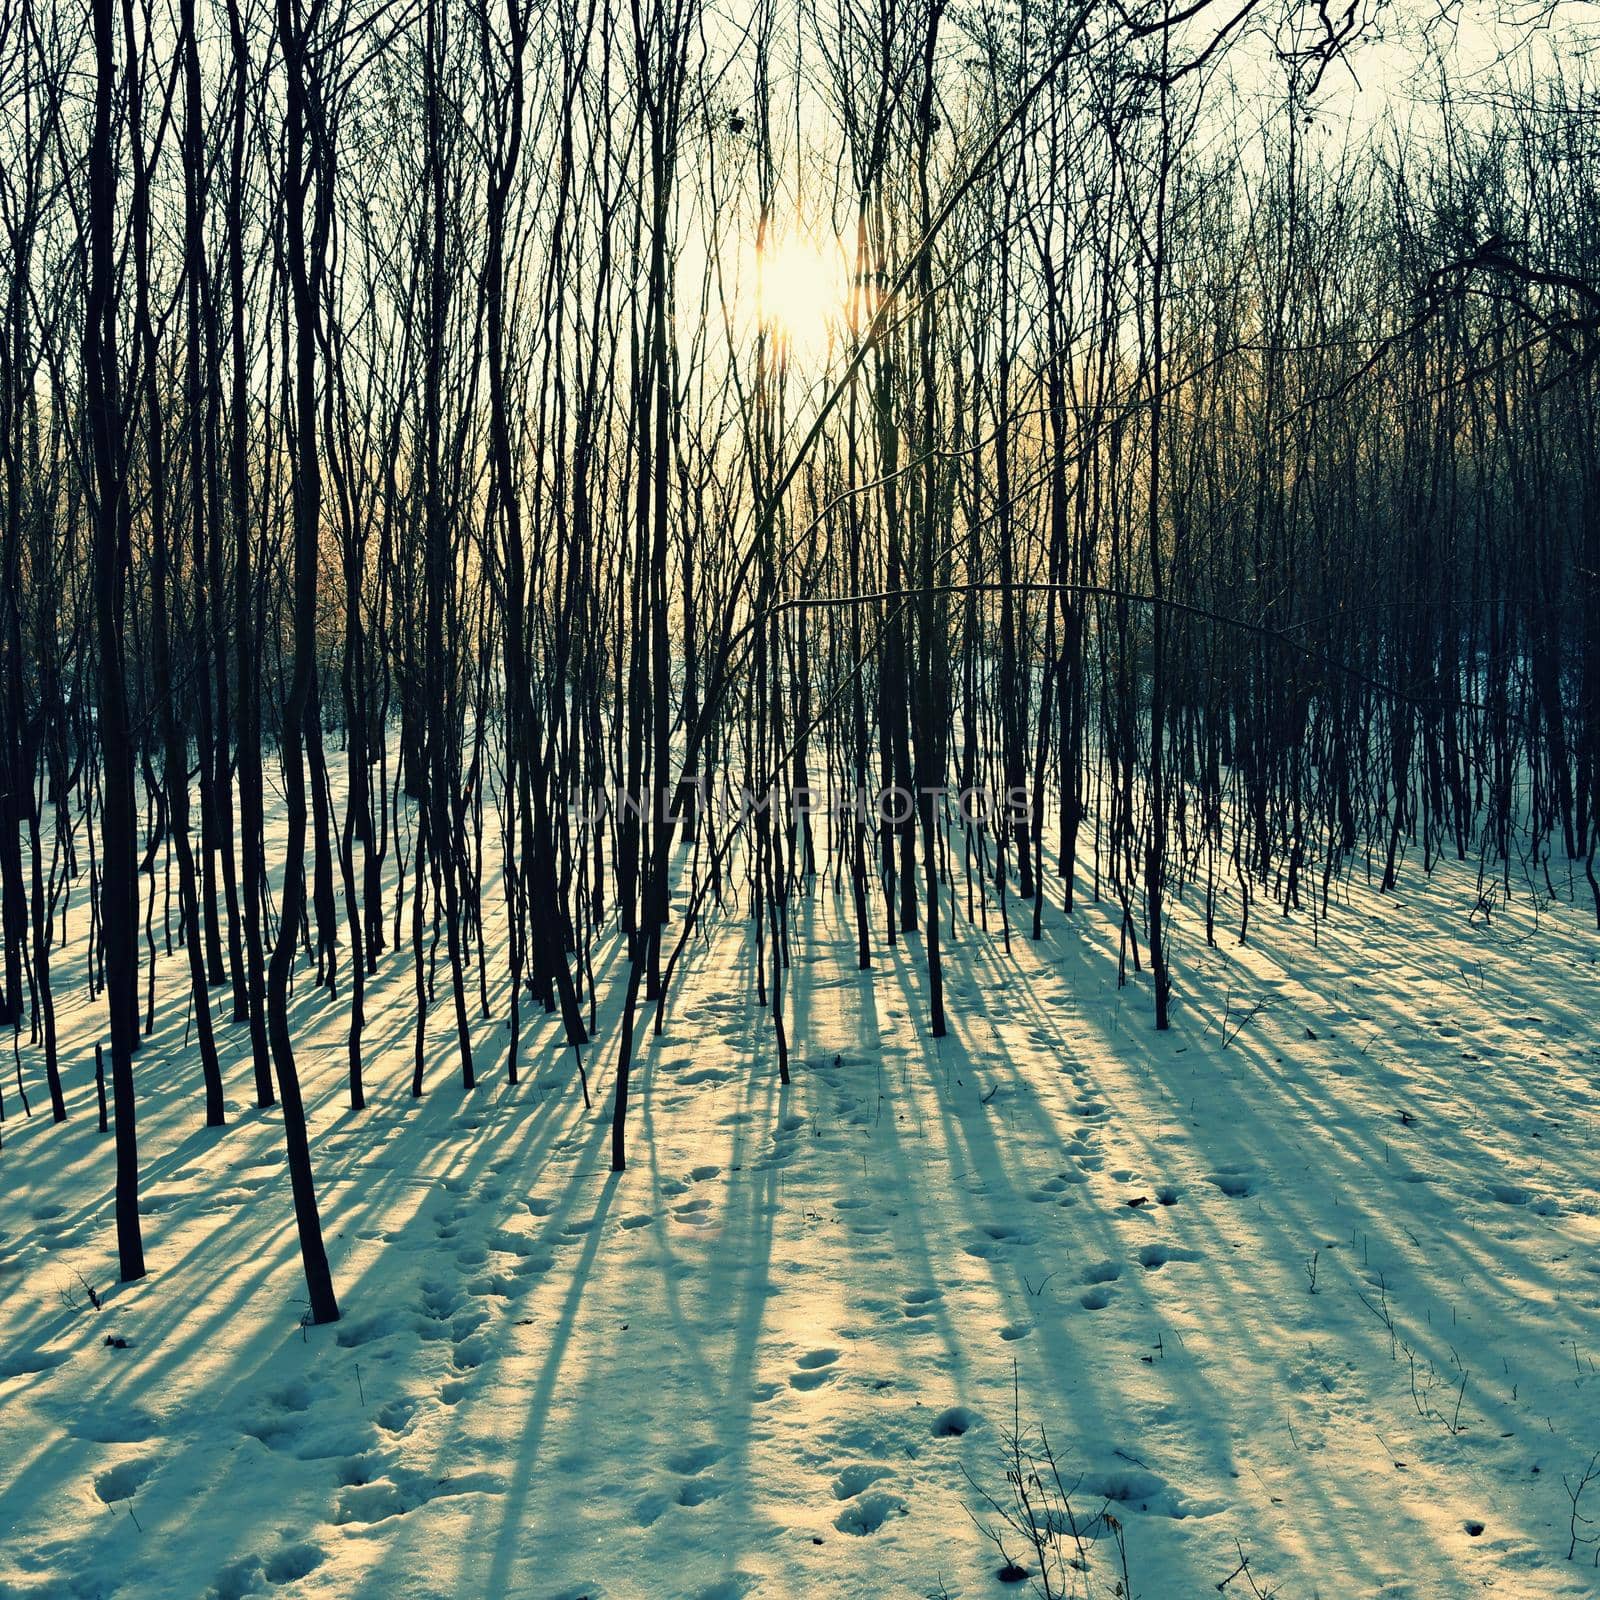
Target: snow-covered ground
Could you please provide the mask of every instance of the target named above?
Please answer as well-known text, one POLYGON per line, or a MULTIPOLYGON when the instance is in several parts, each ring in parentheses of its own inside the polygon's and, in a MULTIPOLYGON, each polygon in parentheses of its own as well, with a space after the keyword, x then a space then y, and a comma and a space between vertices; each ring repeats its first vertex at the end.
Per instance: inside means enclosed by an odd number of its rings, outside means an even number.
MULTIPOLYGON (((302 1329, 303 1291, 276 1113, 254 1111, 245 1030, 223 1029, 229 1127, 204 1131, 198 1065, 185 1050, 184 958, 163 958, 157 1030, 137 1061, 148 1279, 117 1287, 111 1217, 112 1141, 95 1132, 92 1043, 104 1023, 78 982, 82 935, 57 963, 71 1120, 52 1128, 29 1051, 35 1115, 25 1122, 10 1084, 0 1166, 0 1595, 558 1597, 1003 1596, 994 1526, 1014 1561, 1037 1564, 984 1498, 1009 1506, 1007 1434, 1045 1429, 1086 1540, 1079 1592, 1113 1596, 1123 1570, 1101 1510, 1109 1502, 1141 1600, 1276 1592, 1291 1600, 1582 1597, 1600 1593, 1594 1544, 1568 1559, 1574 1486, 1600 1441, 1600 1038, 1592 912, 1519 892, 1484 924, 1471 868, 1412 866, 1391 898, 1353 887, 1324 925, 1256 905, 1249 943, 1206 950, 1192 908, 1181 911, 1173 1030, 1155 1034, 1144 979, 1116 986, 1116 916, 1104 906, 1048 915, 1041 945, 957 925, 947 953, 951 1037, 927 1037, 921 948, 912 939, 858 974, 848 908, 820 886, 798 932, 789 1015, 795 1082, 781 1089, 743 925, 716 923, 694 947, 662 1038, 643 1042, 626 1174, 608 1172, 614 1000, 587 1062, 596 1105, 587 1112, 556 1022, 535 1021, 518 1088, 503 1082, 503 1027, 476 1020, 480 1088, 461 1094, 441 1004, 425 1100, 409 1099, 411 974, 392 955, 369 1012, 366 1113, 347 1110, 343 1079, 347 1006, 300 988, 295 1005, 322 1208, 344 1320, 302 1329)), ((1578 1534, 1600 1533, 1600 1479, 1579 1502, 1578 1534)))

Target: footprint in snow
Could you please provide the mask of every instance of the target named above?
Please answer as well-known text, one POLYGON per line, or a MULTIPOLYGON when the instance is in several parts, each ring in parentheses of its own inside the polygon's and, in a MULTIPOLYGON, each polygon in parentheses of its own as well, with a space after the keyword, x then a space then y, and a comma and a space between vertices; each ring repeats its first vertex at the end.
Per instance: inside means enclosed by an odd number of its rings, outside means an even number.
POLYGON ((373 1416, 379 1428, 391 1434, 400 1434, 408 1426, 416 1410, 415 1401, 403 1398, 383 1404, 373 1416))
POLYGON ((1004 1255, 1009 1245, 1031 1243, 1031 1236, 1022 1230, 1002 1225, 991 1225, 982 1229, 976 1238, 964 1247, 966 1254, 982 1260, 992 1260, 1004 1255))
POLYGON ((667 1456, 666 1464, 673 1473, 684 1476, 696 1476, 722 1457, 724 1451, 719 1445, 708 1443, 684 1447, 667 1456))
POLYGON ((391 1476, 342 1490, 336 1502, 334 1521, 339 1524, 359 1523, 369 1525, 403 1515, 431 1501, 473 1494, 497 1495, 504 1492, 504 1483, 491 1472, 472 1472, 435 1478, 416 1470, 396 1469, 391 1476))
POLYGON ((676 1496, 676 1503, 681 1506, 688 1507, 698 1506, 720 1498, 724 1492, 725 1486, 715 1479, 708 1477, 695 1477, 687 1480, 681 1484, 676 1496))
POLYGON ((501 1228, 491 1238, 490 1243, 494 1251, 519 1257, 526 1257, 534 1253, 538 1247, 535 1240, 528 1235, 508 1228, 501 1228))
POLYGON ((105 1504, 110 1505, 130 1499, 148 1478, 154 1469, 155 1461, 147 1458, 123 1461, 97 1476, 94 1482, 96 1494, 105 1504))
POLYGON ((717 1069, 706 1067, 682 1075, 676 1080, 681 1084, 688 1086, 718 1086, 728 1081, 728 1073, 717 1069))
POLYGON ((424 1279, 421 1285, 420 1307, 424 1316, 432 1321, 443 1321, 453 1316, 460 1306, 460 1297, 454 1286, 440 1279, 424 1279))
POLYGON ((367 1317, 342 1321, 336 1334, 336 1344, 344 1349, 354 1349, 404 1331, 406 1325, 399 1317, 380 1313, 367 1317))
POLYGON ((469 1337, 490 1320, 490 1313, 487 1307, 480 1304, 463 1309, 451 1321, 451 1335, 454 1340, 461 1341, 469 1337))
POLYGON ((306 1577, 318 1568, 325 1558, 325 1552, 318 1546, 304 1541, 285 1546, 266 1560, 262 1568, 266 1580, 272 1585, 286 1585, 306 1577))
POLYGON ((1142 1266, 1148 1270, 1157 1270, 1169 1262, 1189 1262, 1198 1259, 1196 1253, 1183 1247, 1159 1245, 1149 1245, 1139 1249, 1138 1258, 1142 1266))
POLYGON ((853 1499, 887 1474, 889 1469, 885 1467, 867 1463, 846 1466, 833 1481, 831 1488, 835 1498, 841 1501, 853 1499))
MULTIPOLYGON (((736 1572, 697 1591, 693 1600, 739 1600, 759 1587, 761 1579, 754 1575, 740 1572, 736 1572)), ((597 1589, 588 1600, 601 1600, 597 1589)))
POLYGON ((1244 1198, 1253 1194, 1256 1186, 1256 1176, 1248 1169, 1231 1167, 1219 1169, 1207 1176, 1207 1180, 1220 1190, 1223 1195, 1232 1198, 1244 1198))
POLYGON ((930 1430, 936 1438, 953 1438, 962 1437, 976 1426, 980 1419, 976 1413, 964 1405, 954 1405, 940 1412, 934 1419, 930 1430))
POLYGON ((0 1353, 0 1379, 6 1379, 30 1376, 50 1370, 71 1358, 68 1351, 45 1349, 28 1349, 0 1353))
POLYGON ((67 1424, 67 1430, 74 1438, 102 1443, 137 1443, 152 1437, 159 1429, 157 1418, 135 1406, 109 1406, 80 1416, 67 1424))
POLYGON ((385 1475, 394 1464, 388 1453, 376 1450, 347 1457, 336 1469, 337 1482, 342 1487, 356 1487, 363 1486, 385 1475))
POLYGON ((263 1580, 274 1587, 297 1582, 317 1569, 325 1558, 325 1551, 313 1544, 302 1542, 286 1545, 265 1560, 258 1554, 251 1554, 231 1563, 220 1571, 208 1594, 208 1600, 244 1600, 248 1596, 260 1593, 263 1580))
POLYGON ((833 1525, 839 1531, 858 1536, 864 1536, 876 1533, 890 1517, 907 1513, 905 1503, 899 1496, 880 1490, 869 1490, 848 1502, 835 1519, 833 1525))
POLYGON ((797 1365, 798 1370, 790 1376, 789 1383, 792 1388, 802 1391, 814 1390, 834 1380, 837 1375, 832 1369, 840 1353, 837 1349, 821 1348, 807 1353, 798 1358, 797 1365))
POLYGON ((822 1348, 807 1353, 798 1358, 796 1365, 802 1369, 815 1369, 827 1366, 836 1361, 839 1354, 838 1350, 830 1348, 822 1348))

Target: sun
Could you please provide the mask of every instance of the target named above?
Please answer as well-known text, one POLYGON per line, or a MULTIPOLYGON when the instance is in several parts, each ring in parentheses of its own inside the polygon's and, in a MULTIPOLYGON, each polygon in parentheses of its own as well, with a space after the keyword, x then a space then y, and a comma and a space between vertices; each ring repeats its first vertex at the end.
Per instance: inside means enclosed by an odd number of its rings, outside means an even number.
POLYGON ((801 235, 792 235, 767 244, 753 253, 758 309, 761 326, 779 340, 790 359, 810 367, 820 366, 828 355, 830 343, 837 344, 845 315, 848 285, 842 252, 835 241, 818 242, 801 235))

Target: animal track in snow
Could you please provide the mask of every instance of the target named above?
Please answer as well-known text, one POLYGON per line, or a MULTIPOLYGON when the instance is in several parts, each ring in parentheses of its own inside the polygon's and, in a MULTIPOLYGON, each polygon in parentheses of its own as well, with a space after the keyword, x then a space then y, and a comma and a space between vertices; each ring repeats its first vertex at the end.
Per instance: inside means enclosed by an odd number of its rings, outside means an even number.
POLYGON ((383 1404, 374 1415, 378 1427, 392 1434, 398 1434, 404 1431, 411 1421, 416 1409, 415 1402, 407 1398, 402 1398, 383 1404))
POLYGON ((472 1494, 498 1494, 503 1492, 503 1483, 493 1473, 475 1472, 434 1479, 423 1473, 397 1468, 391 1476, 343 1489, 336 1500, 334 1522, 341 1524, 357 1523, 370 1525, 407 1513, 434 1500, 472 1494))
POLYGON ((1028 1193, 1028 1198, 1038 1203, 1052 1203, 1064 1204, 1073 1203, 1075 1197, 1070 1194, 1071 1188, 1087 1183, 1087 1176, 1081 1170, 1060 1171, 1046 1179, 1028 1193))
POLYGON ((466 1340, 491 1320, 491 1314, 487 1308, 481 1304, 463 1309, 451 1321, 451 1333, 453 1340, 458 1342, 466 1340))
POLYGON ((421 1308, 424 1315, 434 1321, 446 1321, 460 1308, 461 1298, 454 1284, 437 1279, 424 1279, 421 1286, 421 1308))
POLYGON ((155 1461, 149 1458, 125 1460, 97 1475, 94 1481, 95 1492, 101 1501, 109 1505, 130 1499, 154 1471, 155 1461))
POLYGON ((888 1224, 878 1216, 866 1214, 873 1203, 863 1198, 847 1198, 836 1202, 836 1210, 845 1213, 844 1220, 850 1233, 859 1237, 869 1237, 886 1232, 888 1224))
POLYGON ((316 1570, 325 1558, 325 1552, 319 1547, 306 1541, 287 1545, 269 1557, 263 1565, 262 1571, 268 1582, 274 1585, 282 1585, 298 1581, 316 1570))
POLYGON ((833 1481, 831 1486, 834 1497, 842 1501, 854 1498, 888 1473, 888 1468, 868 1463, 859 1463, 845 1467, 833 1481))
POLYGON ((305 1417, 298 1414, 265 1414, 245 1423, 240 1430, 274 1452, 297 1460, 308 1461, 351 1455, 361 1452, 371 1440, 370 1430, 365 1423, 331 1416, 323 1418, 305 1417))
POLYGON ((1154 1472, 1137 1468, 1129 1468, 1086 1473, 1081 1480, 1081 1488, 1086 1494, 1107 1502, 1178 1520, 1211 1515, 1223 1508, 1221 1502, 1191 1502, 1154 1472))
POLYGON ((530 1235, 508 1228, 499 1228, 490 1238, 490 1246, 495 1252, 524 1258, 533 1254, 539 1249, 538 1244, 530 1235))
POLYGON ((1181 1247, 1153 1244, 1142 1247, 1138 1253, 1138 1258, 1142 1266, 1149 1270, 1158 1269, 1169 1262, 1186 1262, 1198 1259, 1195 1252, 1181 1247))
POLYGON ((336 1336, 336 1344, 343 1349, 357 1348, 404 1331, 404 1322, 397 1316, 378 1312, 370 1317, 346 1320, 340 1323, 336 1336))
POLYGON ((728 1081, 729 1073, 709 1066, 679 1076, 676 1081, 684 1086, 718 1086, 728 1081))
POLYGON ((316 1396, 310 1386, 303 1382, 296 1381, 280 1389, 269 1393, 266 1398, 270 1404, 284 1411, 297 1413, 309 1410, 313 1404, 316 1396))
POLYGON ((634 1521, 641 1528, 651 1528, 666 1511, 673 1502, 667 1494, 657 1491, 653 1491, 642 1496, 634 1505, 634 1521))
POLYGON ((892 1516, 905 1514, 906 1504, 900 1497, 881 1490, 870 1490, 847 1503, 832 1523, 836 1529, 858 1536, 865 1536, 876 1532, 892 1516))
POLYGON ((836 1374, 832 1369, 840 1353, 837 1349, 821 1348, 807 1353, 799 1357, 796 1363, 798 1370, 789 1377, 790 1387, 803 1391, 813 1390, 834 1380, 836 1374))
POLYGON ((709 1443, 685 1447, 668 1456, 666 1462, 669 1470, 679 1475, 696 1476, 722 1457, 725 1451, 718 1445, 709 1443))
POLYGON ((1243 1198, 1254 1194, 1256 1183, 1255 1175, 1247 1169, 1237 1167, 1219 1168, 1207 1176, 1207 1180, 1219 1189, 1222 1194, 1231 1198, 1243 1198))
POLYGON ((935 1437, 944 1438, 961 1437, 977 1425, 979 1419, 977 1414, 966 1406, 957 1404, 942 1411, 933 1419, 931 1431, 935 1437))
MULTIPOLYGON (((736 1572, 731 1575, 707 1585, 696 1592, 693 1600, 741 1600, 759 1586, 760 1578, 750 1574, 736 1572)), ((599 1600, 597 1590, 593 1600, 599 1600)))
POLYGON ((337 1482, 343 1487, 354 1487, 363 1486, 386 1474, 393 1464, 386 1452, 375 1450, 346 1458, 336 1469, 337 1482))
POLYGON ((159 1431, 159 1423, 150 1413, 134 1406, 109 1406, 86 1412, 68 1424, 68 1433, 79 1439, 102 1443, 137 1443, 147 1439, 159 1431))
POLYGON ((33 1349, 8 1352, 0 1355, 0 1380, 33 1375, 47 1371, 66 1362, 71 1357, 69 1352, 57 1350, 33 1349))
POLYGON ((274 1586, 293 1583, 315 1571, 325 1559, 325 1551, 312 1543, 299 1542, 286 1545, 264 1560, 260 1555, 252 1554, 231 1563, 220 1572, 209 1593, 210 1600, 243 1600, 247 1596, 259 1593, 262 1581, 274 1586))
POLYGON ((681 1506, 692 1507, 720 1498, 724 1491, 724 1485, 710 1477, 695 1477, 687 1480, 680 1485, 676 1498, 676 1503, 681 1506))
POLYGON ((996 1224, 985 1226, 975 1238, 964 1247, 967 1254, 977 1259, 990 1260, 1002 1256, 1010 1245, 1030 1243, 1032 1236, 1023 1230, 1005 1225, 996 1224))
POLYGON ((480 1366, 490 1353, 489 1341, 481 1335, 475 1334, 461 1340, 456 1344, 453 1355, 453 1361, 456 1368, 461 1371, 470 1371, 480 1366))

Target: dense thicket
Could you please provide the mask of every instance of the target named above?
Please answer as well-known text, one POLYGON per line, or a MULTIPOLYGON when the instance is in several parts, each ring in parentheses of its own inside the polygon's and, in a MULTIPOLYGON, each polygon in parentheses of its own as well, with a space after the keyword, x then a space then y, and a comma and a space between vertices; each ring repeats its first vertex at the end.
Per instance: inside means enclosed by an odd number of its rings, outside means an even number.
POLYGON ((1599 124, 1585 67, 1528 47, 1463 83, 1435 64, 1401 114, 1341 119, 1346 78, 1379 48, 1325 9, 842 1, 726 14, 697 1, 94 0, 88 15, 41 0, 0 0, 0 206, 7 242, 0 368, 0 889, 3 1008, 64 1117, 51 971, 71 900, 89 906, 90 982, 109 1002, 124 1275, 139 1274, 133 1053, 152 1020, 157 948, 185 946, 205 1116, 224 1117, 217 1039, 231 1022, 263 1105, 280 1099, 315 1316, 334 1317, 286 999, 297 972, 349 1008, 350 1100, 364 1104, 365 987, 385 962, 408 962, 415 986, 413 1094, 445 1046, 466 1087, 491 1057, 515 1080, 525 1008, 556 1010, 573 1051, 614 1026, 614 1163, 623 1165, 628 1060, 698 916, 747 916, 780 1072, 795 898, 837 894, 864 966, 909 935, 928 964, 931 1032, 945 1031, 939 940, 955 918, 1028 934, 1089 898, 1111 904, 1131 967, 1150 963, 1156 1025, 1184 986, 1163 930, 1172 896, 1193 894, 1246 938, 1255 905, 1324 917, 1340 874, 1364 870, 1386 887, 1447 852, 1569 894, 1600 843, 1599 124), (616 932, 628 954, 619 1011, 594 990, 595 947, 616 932))

